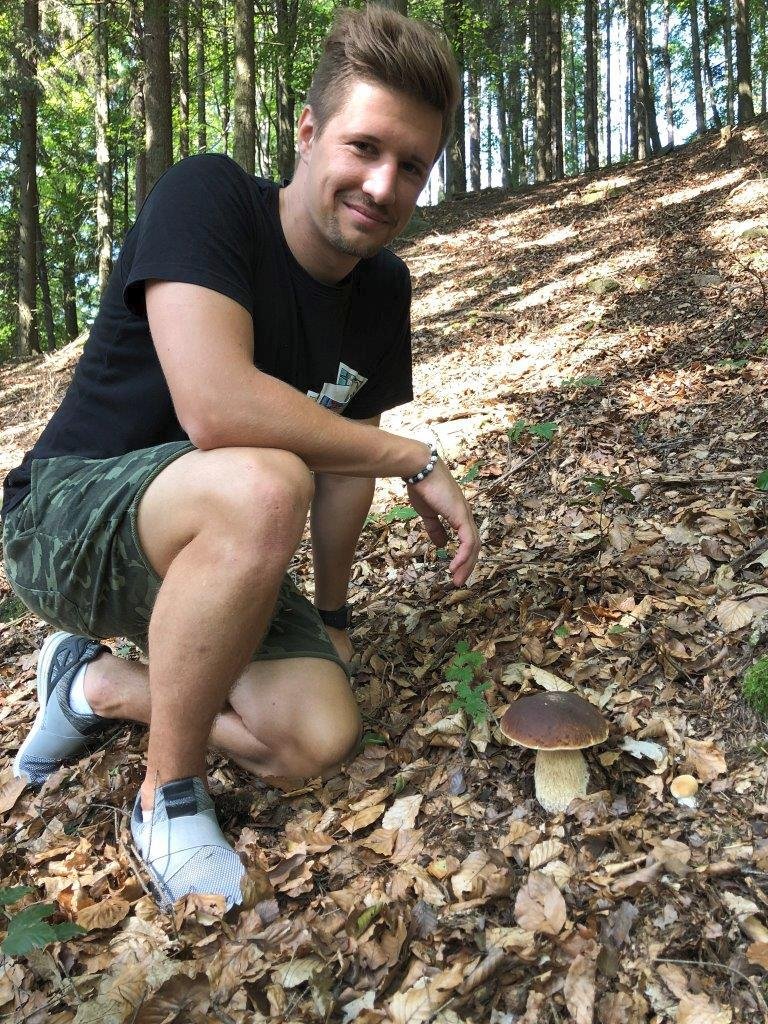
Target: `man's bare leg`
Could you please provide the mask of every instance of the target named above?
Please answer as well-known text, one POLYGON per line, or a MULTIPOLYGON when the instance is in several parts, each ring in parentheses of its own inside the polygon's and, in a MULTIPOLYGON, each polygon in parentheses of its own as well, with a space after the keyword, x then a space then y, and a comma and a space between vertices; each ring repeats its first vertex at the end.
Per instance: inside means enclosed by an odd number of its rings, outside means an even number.
MULTIPOLYGON (((327 774, 349 757, 359 741, 361 722, 356 703, 345 674, 338 665, 321 659, 294 658, 251 663, 236 683, 222 712, 215 717, 208 746, 219 751, 253 774, 265 778, 277 776, 297 779, 327 774)), ((102 654, 86 668, 85 695, 94 711, 105 718, 128 720, 149 724, 151 710, 148 668, 140 663, 102 654)))
POLYGON ((152 808, 156 787, 180 778, 205 776, 205 752, 215 715, 219 713, 232 686, 245 669, 266 630, 284 573, 303 531, 312 492, 311 476, 301 460, 287 452, 233 448, 189 453, 167 467, 149 486, 139 505, 138 530, 143 550, 162 581, 149 624, 149 682, 151 709, 146 778, 141 788, 142 809, 152 808))

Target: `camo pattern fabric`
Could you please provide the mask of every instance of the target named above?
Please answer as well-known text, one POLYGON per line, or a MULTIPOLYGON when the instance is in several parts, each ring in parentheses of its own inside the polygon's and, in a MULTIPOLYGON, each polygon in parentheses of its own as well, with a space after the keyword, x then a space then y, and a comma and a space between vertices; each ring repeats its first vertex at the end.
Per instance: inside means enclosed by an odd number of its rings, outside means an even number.
MULTIPOLYGON (((96 460, 67 456, 32 461, 31 492, 5 519, 3 531, 3 548, 6 573, 13 590, 31 611, 54 627, 98 640, 125 636, 146 652, 149 619, 161 582, 142 551, 137 534, 137 512, 140 499, 152 480, 174 460, 194 449, 190 442, 178 441, 112 458, 96 460)), ((339 657, 316 610, 287 574, 281 587, 267 635, 251 660, 313 657, 338 663, 349 676, 349 668, 339 657)))

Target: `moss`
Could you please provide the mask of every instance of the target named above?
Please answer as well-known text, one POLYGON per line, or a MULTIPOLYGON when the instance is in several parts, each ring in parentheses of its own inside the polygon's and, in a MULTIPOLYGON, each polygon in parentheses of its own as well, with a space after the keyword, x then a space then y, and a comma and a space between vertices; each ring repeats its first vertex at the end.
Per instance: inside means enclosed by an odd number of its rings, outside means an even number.
POLYGON ((755 661, 745 672, 742 683, 742 691, 746 701, 754 710, 760 714, 768 716, 768 656, 755 661))

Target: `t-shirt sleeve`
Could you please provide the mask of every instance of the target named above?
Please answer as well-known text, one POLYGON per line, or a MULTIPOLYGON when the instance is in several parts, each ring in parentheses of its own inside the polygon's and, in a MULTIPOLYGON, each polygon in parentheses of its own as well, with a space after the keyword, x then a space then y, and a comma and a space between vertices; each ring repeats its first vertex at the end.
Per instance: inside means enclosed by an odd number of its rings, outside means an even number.
POLYGON ((367 419, 413 400, 411 332, 410 308, 411 304, 411 286, 410 275, 406 266, 400 262, 398 278, 390 293, 391 328, 389 334, 390 342, 383 349, 377 364, 367 383, 345 409, 344 415, 355 420, 367 419))
POLYGON ((129 268, 124 269, 123 295, 126 306, 136 315, 145 316, 144 283, 151 279, 175 281, 203 286, 227 295, 252 312, 253 283, 256 278, 255 216, 246 177, 235 162, 221 155, 205 154, 188 158, 171 167, 157 182, 144 203, 133 229, 136 234, 129 268))

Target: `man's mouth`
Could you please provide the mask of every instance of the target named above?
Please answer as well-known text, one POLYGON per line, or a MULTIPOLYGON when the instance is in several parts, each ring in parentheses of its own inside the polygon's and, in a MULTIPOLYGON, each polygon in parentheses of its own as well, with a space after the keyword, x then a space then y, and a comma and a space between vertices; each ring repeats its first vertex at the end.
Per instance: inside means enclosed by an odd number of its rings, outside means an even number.
POLYGON ((371 225, 390 225, 391 221, 387 216, 360 204, 344 200, 344 205, 358 217, 362 223, 367 223, 371 225))

